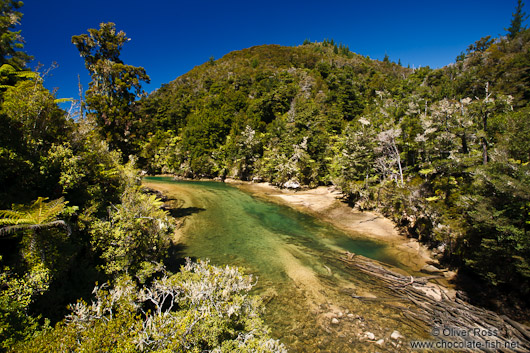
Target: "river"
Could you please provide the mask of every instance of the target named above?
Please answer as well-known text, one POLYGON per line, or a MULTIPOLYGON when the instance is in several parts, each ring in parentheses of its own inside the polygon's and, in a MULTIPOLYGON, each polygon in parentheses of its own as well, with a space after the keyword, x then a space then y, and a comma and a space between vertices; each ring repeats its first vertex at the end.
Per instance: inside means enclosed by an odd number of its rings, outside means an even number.
POLYGON ((311 216, 282 205, 255 197, 229 184, 213 182, 174 181, 168 177, 148 177, 143 181, 149 186, 163 191, 179 205, 178 215, 187 216, 184 225, 180 230, 178 257, 209 258, 214 265, 236 265, 258 278, 254 292, 262 296, 266 305, 264 320, 271 329, 272 336, 279 339, 293 352, 382 352, 409 351, 406 341, 428 337, 428 328, 415 325, 405 318, 400 308, 405 304, 392 297, 387 287, 371 276, 346 266, 338 258, 348 251, 398 267, 404 267, 387 250, 385 244, 360 237, 355 238, 311 216), (374 299, 370 300, 354 299, 351 295, 374 299))

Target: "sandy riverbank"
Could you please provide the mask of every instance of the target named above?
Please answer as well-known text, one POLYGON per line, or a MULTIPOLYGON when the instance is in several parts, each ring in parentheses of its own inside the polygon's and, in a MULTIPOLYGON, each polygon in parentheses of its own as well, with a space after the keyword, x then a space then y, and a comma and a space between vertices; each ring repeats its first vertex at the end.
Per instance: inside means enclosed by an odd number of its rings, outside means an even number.
POLYGON ((322 186, 314 189, 299 191, 280 189, 268 183, 250 183, 233 180, 226 181, 256 196, 287 205, 304 212, 309 213, 329 223, 354 237, 366 237, 386 243, 390 247, 389 251, 405 265, 415 271, 419 271, 432 261, 432 255, 431 251, 414 239, 410 239, 400 235, 392 221, 375 212, 362 212, 354 210, 344 202, 340 201, 341 194, 333 187, 322 186))

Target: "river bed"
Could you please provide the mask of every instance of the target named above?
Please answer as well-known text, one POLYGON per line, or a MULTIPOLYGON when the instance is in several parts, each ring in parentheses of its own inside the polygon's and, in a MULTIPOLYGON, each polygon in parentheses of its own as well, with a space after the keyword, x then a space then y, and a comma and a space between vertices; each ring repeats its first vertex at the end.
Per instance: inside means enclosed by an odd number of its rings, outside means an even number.
POLYGON ((338 259, 346 253, 355 253, 403 270, 407 270, 384 242, 352 236, 316 218, 283 205, 255 197, 231 185, 218 182, 173 181, 170 177, 149 177, 144 180, 145 186, 162 191, 178 204, 179 214, 186 216, 184 223, 178 231, 177 238, 180 248, 178 256, 204 259, 209 258, 214 265, 234 265, 242 267, 246 273, 258 277, 254 292, 262 296, 266 303, 265 322, 271 329, 272 336, 281 340, 291 352, 382 352, 409 351, 407 341, 428 338, 430 329, 410 322, 399 309, 406 304, 393 297, 387 287, 371 276, 346 266, 338 259), (351 296, 370 298, 374 300, 358 300, 351 296))

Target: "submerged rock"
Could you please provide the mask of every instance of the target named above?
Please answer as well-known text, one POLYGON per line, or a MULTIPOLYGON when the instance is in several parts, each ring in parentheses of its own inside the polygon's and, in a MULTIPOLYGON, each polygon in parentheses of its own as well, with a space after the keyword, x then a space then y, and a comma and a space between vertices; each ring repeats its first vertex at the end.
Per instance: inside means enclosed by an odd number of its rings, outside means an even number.
POLYGON ((369 340, 375 340, 375 334, 371 332, 365 332, 363 336, 363 338, 365 338, 369 340))
POLYGON ((394 340, 400 340, 404 338, 400 333, 400 332, 396 330, 394 331, 393 331, 390 337, 394 340))

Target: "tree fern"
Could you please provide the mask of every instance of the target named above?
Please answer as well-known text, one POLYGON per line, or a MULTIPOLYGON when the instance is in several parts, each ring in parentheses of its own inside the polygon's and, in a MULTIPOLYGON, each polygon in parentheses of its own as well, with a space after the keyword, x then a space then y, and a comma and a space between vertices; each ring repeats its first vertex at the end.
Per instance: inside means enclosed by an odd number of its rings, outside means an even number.
POLYGON ((18 70, 10 64, 4 64, 0 66, 0 89, 6 89, 15 85, 15 83, 21 80, 28 80, 32 79, 33 80, 40 79, 40 75, 36 72, 27 70, 18 70))
POLYGON ((58 199, 47 202, 45 202, 48 198, 40 197, 29 206, 23 205, 13 205, 12 210, 0 210, 0 226, 5 226, 0 229, 0 235, 11 233, 17 230, 26 229, 36 230, 42 228, 59 227, 63 227, 70 233, 68 225, 63 220, 57 220, 57 216, 63 211, 67 202, 62 197, 58 199))

